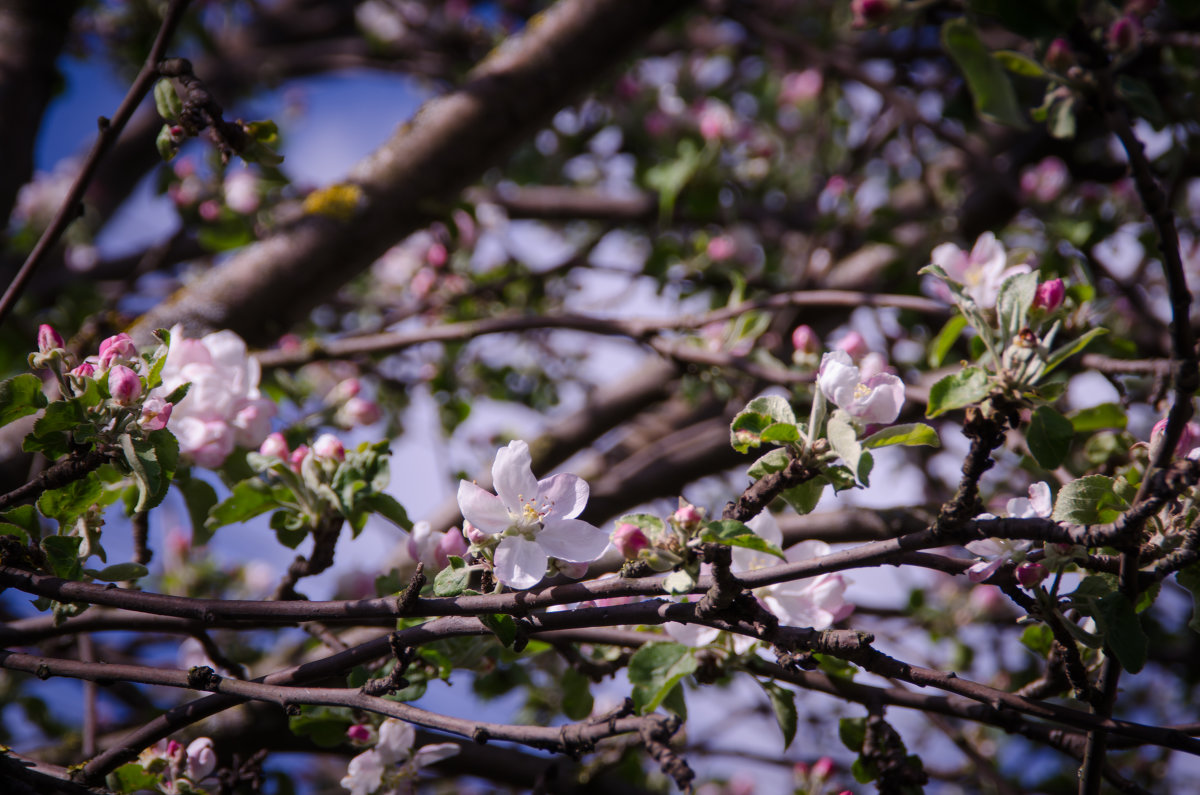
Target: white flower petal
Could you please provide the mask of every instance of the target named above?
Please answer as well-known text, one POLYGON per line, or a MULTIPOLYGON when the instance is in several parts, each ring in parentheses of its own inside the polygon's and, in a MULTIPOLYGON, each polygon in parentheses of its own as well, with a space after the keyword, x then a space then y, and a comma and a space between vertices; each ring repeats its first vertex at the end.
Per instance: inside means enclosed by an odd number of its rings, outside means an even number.
POLYGON ((355 756, 348 765, 347 775, 340 780, 341 786, 351 791, 351 795, 369 795, 381 786, 385 765, 379 754, 372 749, 355 756))
POLYGON ((568 562, 589 562, 601 556, 609 545, 609 534, 584 521, 576 519, 554 519, 546 518, 544 522, 543 530, 537 534, 537 543, 547 554, 568 562))
POLYGON ((773 514, 768 510, 764 510, 745 524, 765 540, 778 546, 782 546, 782 532, 773 514))
POLYGON ((998 557, 991 561, 981 561, 970 567, 967 571, 967 575, 970 581, 974 583, 979 583, 988 579, 1004 562, 1004 557, 998 557))
POLYGON ((548 560, 547 554, 539 544, 519 536, 509 536, 502 539, 495 553, 495 574, 499 581, 515 589, 521 590, 530 588, 538 584, 544 577, 548 560))
POLYGON ((967 550, 977 555, 990 558, 996 556, 1003 556, 1007 550, 1005 546, 999 541, 995 539, 984 539, 969 542, 964 545, 967 550))
POLYGON ((1049 518, 1053 512, 1053 500, 1049 485, 1043 481, 1031 485, 1028 490, 1030 502, 1036 515, 1043 518, 1049 518))
POLYGON ((413 744, 415 740, 415 731, 412 725, 404 721, 388 717, 379 728, 379 740, 375 749, 385 763, 392 764, 407 758, 411 753, 413 744))
POLYGON ((719 633, 719 630, 699 624, 685 624, 677 622, 668 622, 662 625, 664 630, 675 642, 694 647, 705 646, 715 641, 719 633))
POLYGON ((413 759, 413 765, 417 768, 428 766, 444 759, 457 755, 461 751, 461 747, 454 743, 441 743, 424 746, 415 752, 413 759))
POLYGON ((492 469, 493 481, 496 492, 509 512, 519 514, 524 503, 534 502, 538 494, 538 482, 531 470, 531 457, 528 446, 524 441, 514 440, 506 447, 498 450, 492 469))
POLYGON ((545 515, 549 518, 573 519, 580 514, 586 505, 589 495, 589 485, 581 478, 572 474, 559 474, 538 482, 537 506, 539 510, 548 509, 545 515))
POLYGON ((501 499, 473 483, 464 480, 460 482, 458 493, 458 504, 465 519, 482 532, 491 535, 502 532, 510 527, 513 523, 508 510, 501 499))

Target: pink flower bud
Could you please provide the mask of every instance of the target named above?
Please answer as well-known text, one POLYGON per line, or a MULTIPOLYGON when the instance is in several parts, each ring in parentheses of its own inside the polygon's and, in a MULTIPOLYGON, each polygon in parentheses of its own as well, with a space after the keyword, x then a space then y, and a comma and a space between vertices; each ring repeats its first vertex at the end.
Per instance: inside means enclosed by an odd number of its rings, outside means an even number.
POLYGON ((174 757, 181 753, 184 747, 178 742, 172 739, 173 740, 168 741, 166 748, 166 755, 169 757, 174 757))
POLYGON ((345 456, 345 450, 342 442, 335 436, 331 434, 323 434, 315 441, 312 449, 314 454, 319 458, 328 459, 344 460, 345 456))
POLYGON ((845 351, 854 360, 860 359, 869 352, 869 348, 864 338, 857 331, 851 331, 843 337, 835 344, 835 348, 845 351))
POLYGON ((290 458, 290 468, 295 472, 300 473, 304 462, 310 452, 310 448, 306 445, 302 444, 292 451, 290 458))
POLYGON ((361 724, 356 724, 349 727, 346 732, 347 738, 351 741, 357 744, 365 744, 369 742, 371 738, 371 730, 369 726, 361 724))
POLYGON ((70 374, 82 378, 89 378, 94 377, 96 371, 94 365, 88 362, 84 362, 79 365, 70 371, 70 374))
POLYGON ((579 579, 587 574, 590 565, 586 562, 572 562, 557 560, 556 563, 557 570, 566 577, 572 579, 579 579))
POLYGON ((356 396, 348 399, 336 412, 335 421, 339 426, 347 429, 372 424, 378 421, 382 416, 382 410, 375 402, 356 396))
POLYGON ((727 260, 733 257, 736 251, 736 246, 733 240, 727 236, 721 235, 710 239, 707 246, 707 254, 710 259, 717 262, 727 260))
POLYGON ((689 504, 684 504, 674 513, 673 517, 676 522, 684 525, 693 524, 697 524, 703 521, 704 517, 703 513, 693 505, 689 504))
POLYGON ((1142 33, 1140 22, 1133 16, 1123 16, 1115 21, 1110 27, 1107 34, 1108 43, 1112 49, 1118 52, 1127 52, 1132 50, 1136 47, 1142 33))
POLYGON ((468 549, 468 545, 462 533, 457 528, 453 528, 443 534, 439 540, 435 549, 435 554, 439 567, 443 568, 449 565, 449 556, 465 557, 468 549))
POLYGON ((853 16, 853 27, 858 28, 864 28, 882 22, 891 13, 892 7, 890 0, 852 0, 851 9, 853 16))
POLYGON ((290 453, 289 447, 285 438, 282 433, 276 432, 270 433, 259 448, 259 453, 264 456, 274 457, 286 461, 288 460, 290 453))
POLYGON ((199 215, 203 220, 211 223, 219 219, 221 212, 221 204, 214 199, 210 199, 201 203, 198 209, 199 215))
POLYGON ((1036 291, 1033 306, 1048 312, 1052 312, 1061 306, 1065 297, 1065 287, 1061 277, 1039 284, 1036 291))
POLYGON ((187 748, 187 777, 194 782, 198 782, 209 776, 216 767, 216 758, 213 746, 213 741, 207 737, 202 737, 193 741, 187 748))
MULTIPOLYGON (((1200 424, 1190 422, 1185 425, 1175 449, 1175 456, 1187 456, 1189 452, 1200 444, 1200 424)), ((1167 424, 1167 418, 1162 418, 1152 429, 1150 441, 1152 449, 1159 445, 1167 424)))
POLYGON ((1045 56, 1045 63, 1049 68, 1064 74, 1069 68, 1075 64, 1075 59, 1069 43, 1064 38, 1055 38, 1048 47, 1045 56))
POLYGON ((127 405, 137 400, 142 392, 142 382, 134 371, 123 365, 114 365, 109 372, 109 392, 113 399, 119 403, 127 405))
POLYGON ((1016 570, 1016 577, 1021 586, 1028 589, 1032 588, 1041 582, 1048 576, 1049 572, 1047 568, 1040 563, 1026 562, 1019 565, 1016 570))
POLYGON ((327 404, 334 405, 338 405, 358 395, 361 390, 361 381, 357 378, 348 378, 339 382, 326 396, 325 400, 327 404))
POLYGON ((801 104, 807 103, 817 98, 822 90, 823 78, 820 71, 815 68, 810 68, 801 72, 788 74, 783 77, 779 98, 780 103, 801 104))
POLYGON ((826 778, 833 772, 835 765, 831 757, 826 756, 818 759, 812 766, 812 773, 815 778, 826 778))
POLYGON ((137 357, 137 350, 130 336, 124 332, 105 339, 99 346, 99 364, 101 370, 109 369, 117 360, 130 360, 137 357))
POLYGON ((139 422, 145 430, 151 431, 164 429, 167 425, 174 406, 155 394, 145 400, 142 407, 142 414, 139 422))
POLYGON ((45 324, 40 324, 37 337, 38 351, 44 354, 56 349, 65 349, 65 343, 63 339, 52 326, 45 324))
POLYGON ((464 528, 463 533, 467 540, 472 544, 482 544, 489 536, 475 527, 469 522, 464 522, 464 528))
POLYGON ((448 259, 448 252, 446 246, 439 242, 434 242, 429 248, 426 253, 426 262, 431 266, 435 268, 440 268, 444 266, 448 259))
POLYGON ((643 531, 638 526, 627 523, 621 523, 616 528, 612 536, 612 544, 622 555, 625 559, 630 560, 636 559, 639 552, 649 546, 649 540, 643 531))
POLYGON ((807 325, 800 325, 792 332, 792 341, 795 351, 800 353, 813 354, 820 352, 821 348, 821 341, 813 329, 807 325))

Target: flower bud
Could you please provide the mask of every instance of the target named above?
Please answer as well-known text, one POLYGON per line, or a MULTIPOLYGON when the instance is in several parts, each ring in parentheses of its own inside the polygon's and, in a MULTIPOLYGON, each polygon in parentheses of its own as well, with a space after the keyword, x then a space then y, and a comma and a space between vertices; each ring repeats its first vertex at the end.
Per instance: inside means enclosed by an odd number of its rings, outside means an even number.
POLYGON ((465 557, 468 550, 468 545, 464 536, 457 528, 453 528, 443 534, 436 545, 435 554, 439 567, 443 568, 449 565, 449 556, 465 557))
POLYGON ((105 339, 99 346, 99 362, 101 370, 109 369, 117 360, 130 360, 137 357, 137 350, 130 336, 124 332, 105 339))
POLYGON ((109 393, 116 402, 127 405, 136 401, 142 392, 142 382, 134 371, 123 365, 114 365, 109 372, 109 393))
POLYGON ((795 351, 799 353, 815 354, 821 351, 821 341, 813 329, 807 325, 799 325, 792 333, 792 341, 795 351))
POLYGON ((1113 50, 1122 53, 1132 51, 1137 45, 1141 35, 1141 25, 1135 17, 1129 16, 1124 16, 1117 19, 1110 27, 1107 34, 1108 43, 1113 50))
POLYGON ((372 727, 364 724, 354 724, 347 729, 346 734, 347 738, 352 742, 359 745, 365 745, 371 742, 373 735, 372 727))
POLYGON ((259 453, 264 456, 275 457, 288 462, 290 452, 289 447, 285 438, 282 433, 277 432, 273 432, 265 439, 259 449, 259 453))
POLYGON ((674 513, 673 518, 676 522, 682 525, 691 525, 698 524, 703 521, 704 515, 700 510, 693 505, 685 503, 674 513))
POLYGON ((1031 589, 1040 583, 1048 576, 1049 572, 1047 568, 1040 563, 1030 562, 1026 562, 1019 565, 1016 570, 1016 578, 1022 587, 1031 589))
POLYGON ((360 426, 370 425, 378 421, 382 416, 382 411, 376 402, 355 396, 349 398, 337 411, 334 419, 338 426, 347 429, 360 426))
POLYGON ((869 348, 864 338, 857 331, 852 331, 843 337, 835 344, 835 348, 845 351, 852 359, 857 360, 869 353, 869 348))
POLYGON ((329 391, 325 398, 325 403, 329 405, 339 405, 356 396, 361 392, 361 381, 357 378, 352 378, 343 379, 329 391))
POLYGON ((434 268, 439 268, 445 265, 448 259, 448 252, 446 246, 439 242, 434 242, 429 248, 426 253, 425 258, 427 263, 434 268))
POLYGON ((139 421, 146 431, 163 430, 169 421, 173 408, 173 404, 156 395, 152 395, 143 402, 141 417, 139 421))
MULTIPOLYGON (((1185 457, 1200 444, 1200 425, 1190 421, 1184 427, 1175 449, 1175 457, 1185 457)), ((1164 418, 1153 426, 1150 438, 1151 453, 1152 459, 1157 453, 1157 449, 1162 443, 1162 437, 1169 419, 1164 418)))
POLYGON ((168 741, 166 748, 166 757, 174 757, 180 754, 184 747, 174 739, 168 741))
POLYGON ((39 353, 45 354, 55 350, 65 349, 65 343, 63 339, 53 327, 47 324, 41 324, 38 330, 37 341, 39 353))
POLYGON ((207 737, 202 737, 193 741, 187 748, 187 777, 194 782, 198 782, 209 776, 216 767, 216 757, 213 748, 213 741, 207 737))
POLYGON ((832 758, 826 756, 818 759, 812 766, 811 770, 813 777, 823 779, 829 776, 833 771, 835 766, 832 758))
POLYGON ((736 251, 736 245, 732 239, 724 235, 720 235, 710 239, 707 246, 707 254, 709 258, 715 262, 727 260, 733 257, 736 251))
POLYGON ((296 473, 300 473, 303 463, 310 453, 310 449, 307 445, 301 444, 291 453, 289 464, 291 469, 296 473))
POLYGON ((79 365, 70 371, 71 375, 81 378, 89 378, 94 377, 96 370, 93 364, 88 362, 84 362, 79 365))
POLYGON ((853 16, 853 27, 858 28, 865 28, 881 22, 892 12, 892 2, 888 0, 852 0, 851 9, 853 16))
POLYGON ((345 456, 345 450, 342 442, 336 436, 327 433, 320 436, 314 443, 312 450, 315 455, 320 458, 329 459, 344 460, 345 456))
POLYGON ((1052 280, 1040 283, 1037 288, 1032 306, 1050 313, 1062 306, 1065 296, 1065 287, 1061 278, 1056 278, 1052 280))
POLYGON ((474 526, 469 522, 465 521, 464 526, 463 533, 467 540, 472 544, 482 544, 489 538, 488 534, 484 533, 474 526))
POLYGON ((1071 66, 1075 65, 1075 59, 1069 43, 1064 38, 1056 38, 1051 42, 1046 51, 1045 58, 1046 67, 1064 74, 1071 66))
POLYGON ((632 560, 637 558, 639 552, 649 546, 649 540, 639 526, 627 523, 622 523, 617 526, 612 536, 612 544, 625 559, 632 560))

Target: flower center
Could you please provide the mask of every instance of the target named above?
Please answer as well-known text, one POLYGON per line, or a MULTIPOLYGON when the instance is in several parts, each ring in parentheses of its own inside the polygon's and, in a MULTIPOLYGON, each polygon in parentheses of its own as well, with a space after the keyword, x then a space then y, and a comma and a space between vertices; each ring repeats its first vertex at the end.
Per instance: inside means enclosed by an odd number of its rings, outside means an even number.
POLYGON ((872 391, 865 383, 859 382, 854 389, 854 400, 859 401, 864 400, 870 396, 872 391))

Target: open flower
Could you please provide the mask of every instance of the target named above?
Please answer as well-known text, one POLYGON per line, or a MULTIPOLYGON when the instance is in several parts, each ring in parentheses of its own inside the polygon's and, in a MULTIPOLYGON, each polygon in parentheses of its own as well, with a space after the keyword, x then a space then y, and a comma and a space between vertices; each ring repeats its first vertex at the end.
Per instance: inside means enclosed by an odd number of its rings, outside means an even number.
MULTIPOLYGON (((967 571, 968 578, 975 583, 984 582, 1007 561, 1023 559, 1025 554, 1032 546, 1032 542, 991 538, 966 543, 965 548, 983 559, 971 566, 967 571)), ((1028 498, 1020 497, 1010 499, 1005 507, 1009 518, 1049 518, 1053 510, 1053 500, 1048 484, 1043 481, 1031 485, 1028 489, 1028 498)), ((980 519, 996 518, 990 514, 980 514, 980 519)))
POLYGON ((376 792, 385 793, 412 792, 411 784, 420 768, 457 754, 461 748, 455 743, 444 743, 424 746, 414 752, 415 731, 410 724, 393 718, 387 718, 379 728, 379 740, 375 747, 356 756, 350 761, 346 776, 341 779, 341 785, 355 795, 369 795, 376 792))
POLYGON ((494 554, 495 574, 499 581, 514 588, 523 589, 536 585, 545 574, 549 556, 570 562, 589 562, 599 557, 608 546, 608 535, 594 526, 576 518, 586 505, 589 492, 588 484, 576 475, 560 474, 538 481, 532 472, 529 448, 524 441, 514 441, 497 453, 492 472, 497 495, 493 495, 473 483, 462 480, 458 490, 458 503, 465 519, 483 534, 501 537, 494 554))
POLYGON ((855 366, 849 354, 842 349, 824 353, 818 375, 818 385, 827 399, 857 419, 867 423, 885 424, 894 422, 899 414, 905 399, 903 382, 894 374, 882 372, 872 375, 864 380, 859 367, 855 366))
MULTIPOLYGON (((986 309, 995 307, 1001 285, 1011 276, 1031 272, 1028 265, 1007 266, 1007 255, 1004 247, 991 232, 984 232, 977 240, 970 252, 960 249, 952 243, 944 243, 934 248, 931 254, 931 262, 942 269, 950 279, 962 285, 966 293, 980 307, 986 309)), ((949 299, 948 291, 943 297, 949 299)))

